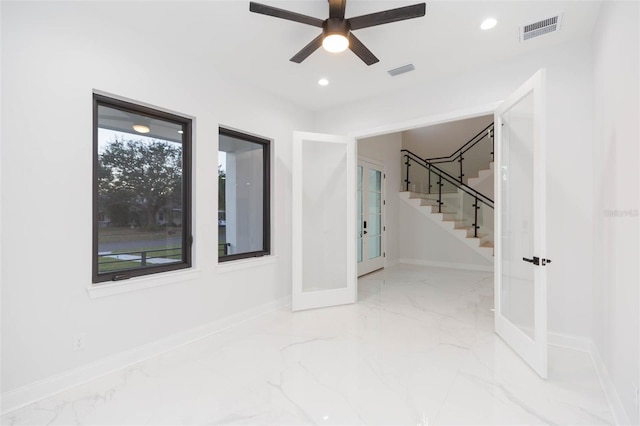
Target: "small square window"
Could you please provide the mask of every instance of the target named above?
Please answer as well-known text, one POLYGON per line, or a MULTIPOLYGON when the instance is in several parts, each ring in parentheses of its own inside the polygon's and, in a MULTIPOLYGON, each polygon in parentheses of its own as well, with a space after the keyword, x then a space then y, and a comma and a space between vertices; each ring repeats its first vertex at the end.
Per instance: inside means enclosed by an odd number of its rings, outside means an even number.
POLYGON ((219 190, 218 226, 218 254, 220 262, 262 256, 270 254, 270 141, 268 140, 222 128, 219 131, 219 147, 218 180, 219 190))

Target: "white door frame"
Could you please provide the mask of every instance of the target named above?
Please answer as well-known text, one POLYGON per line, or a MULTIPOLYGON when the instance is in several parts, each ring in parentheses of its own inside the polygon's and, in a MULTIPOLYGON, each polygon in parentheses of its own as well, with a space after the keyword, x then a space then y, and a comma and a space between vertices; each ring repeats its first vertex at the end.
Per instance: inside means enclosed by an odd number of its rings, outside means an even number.
POLYGON ((384 125, 377 127, 351 132, 347 135, 356 139, 356 140, 414 129, 424 127, 472 118, 488 115, 492 115, 502 101, 499 101, 491 103, 477 106, 418 118, 384 125))
MULTIPOLYGON (((495 111, 503 101, 501 100, 495 102, 443 113, 431 115, 384 125, 376 127, 349 132, 348 136, 354 138, 356 141, 355 145, 356 149, 355 160, 357 165, 358 154, 357 149, 359 140, 372 137, 394 133, 451 122, 489 115, 493 115, 495 111)), ((385 268, 389 262, 385 257, 385 268)), ((495 262, 494 264, 494 274, 495 272, 495 262)))

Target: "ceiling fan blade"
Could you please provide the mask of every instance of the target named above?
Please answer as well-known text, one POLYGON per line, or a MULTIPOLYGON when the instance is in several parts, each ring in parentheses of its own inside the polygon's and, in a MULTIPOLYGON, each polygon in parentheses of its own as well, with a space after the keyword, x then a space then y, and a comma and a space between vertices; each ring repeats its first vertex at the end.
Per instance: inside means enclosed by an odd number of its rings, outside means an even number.
POLYGON ((320 19, 278 8, 254 2, 250 2, 250 11, 253 12, 283 19, 297 22, 321 28, 324 21, 320 19))
POLYGON ((360 16, 348 19, 351 30, 355 30, 394 22, 420 17, 424 16, 426 12, 426 3, 421 3, 419 4, 393 9, 360 16))
POLYGON ((369 66, 380 61, 353 33, 349 33, 349 48, 364 62, 369 66))
POLYGON ((346 6, 346 0, 329 0, 330 12, 330 18, 337 18, 344 19, 346 6))
POLYGON ((323 35, 321 34, 314 39, 289 60, 296 63, 300 63, 304 60, 309 56, 322 45, 323 35))

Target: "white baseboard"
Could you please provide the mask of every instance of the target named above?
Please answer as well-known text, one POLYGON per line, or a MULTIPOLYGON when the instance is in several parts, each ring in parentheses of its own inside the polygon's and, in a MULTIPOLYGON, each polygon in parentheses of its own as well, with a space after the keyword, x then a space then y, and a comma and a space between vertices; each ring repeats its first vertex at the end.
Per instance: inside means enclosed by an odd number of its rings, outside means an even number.
POLYGON ((21 387, 0 395, 0 406, 2 415, 79 385, 83 384, 112 372, 120 370, 129 366, 209 336, 235 325, 287 306, 291 305, 291 296, 282 298, 229 316, 212 322, 162 339, 94 362, 21 387))
POLYGON ((401 258, 396 262, 400 263, 412 265, 428 266, 455 269, 469 270, 476 271, 491 272, 495 271, 493 265, 488 265, 468 264, 451 262, 435 261, 426 260, 420 259, 415 259, 401 258))
POLYGON ((390 267, 398 265, 400 262, 400 260, 399 259, 396 259, 392 260, 386 260, 385 263, 385 268, 388 267, 390 267))
POLYGON ((583 352, 590 352, 593 344, 591 340, 587 338, 555 332, 549 331, 547 334, 548 344, 554 346, 575 350, 583 352))
POLYGON ((590 353, 592 360, 606 398, 613 416, 616 425, 630 425, 631 423, 612 380, 595 344, 591 342, 589 353, 590 353))
POLYGON ((606 367, 600 356, 599 352, 591 339, 554 332, 548 332, 547 336, 549 345, 575 350, 588 353, 592 361, 602 389, 613 417, 616 425, 629 425, 631 424, 606 367))

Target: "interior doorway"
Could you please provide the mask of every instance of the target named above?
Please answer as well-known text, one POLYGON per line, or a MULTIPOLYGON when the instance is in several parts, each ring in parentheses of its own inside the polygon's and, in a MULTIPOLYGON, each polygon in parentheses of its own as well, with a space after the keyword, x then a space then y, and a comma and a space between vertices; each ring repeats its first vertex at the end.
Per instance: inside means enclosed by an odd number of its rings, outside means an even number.
POLYGON ((481 183, 490 187, 490 198, 493 198, 492 147, 488 129, 493 122, 493 113, 482 113, 469 117, 452 117, 448 120, 407 129, 399 129, 375 136, 358 138, 357 143, 359 166, 356 181, 365 172, 362 161, 372 162, 384 171, 383 188, 382 259, 378 258, 376 268, 367 268, 361 247, 366 241, 364 232, 370 233, 370 229, 364 229, 367 214, 359 208, 360 203, 369 204, 366 199, 362 200, 362 187, 357 188, 356 203, 356 236, 358 276, 377 269, 400 263, 484 270, 493 270, 492 261, 493 221, 484 219, 493 216, 493 210, 481 202, 476 221, 472 208, 475 200, 468 194, 473 192, 479 171, 483 170, 481 183), (437 200, 437 180, 435 176, 436 167, 451 176, 450 180, 457 181, 462 167, 467 192, 458 191, 453 185, 443 183, 443 199, 442 214, 430 215, 438 211, 431 208, 437 200), (412 161, 407 167, 406 150, 416 153, 422 158, 439 157, 438 164, 432 168, 432 188, 426 188, 429 178, 425 172, 424 162, 412 161), (421 207, 407 211, 406 191, 411 191, 410 198, 424 197, 421 207), (425 215, 446 223, 424 225, 425 215), (459 155, 447 158, 464 146, 463 165, 459 160, 459 155), (471 230, 474 223, 480 224, 476 234, 471 230), (407 190, 408 177, 412 183, 407 190))

